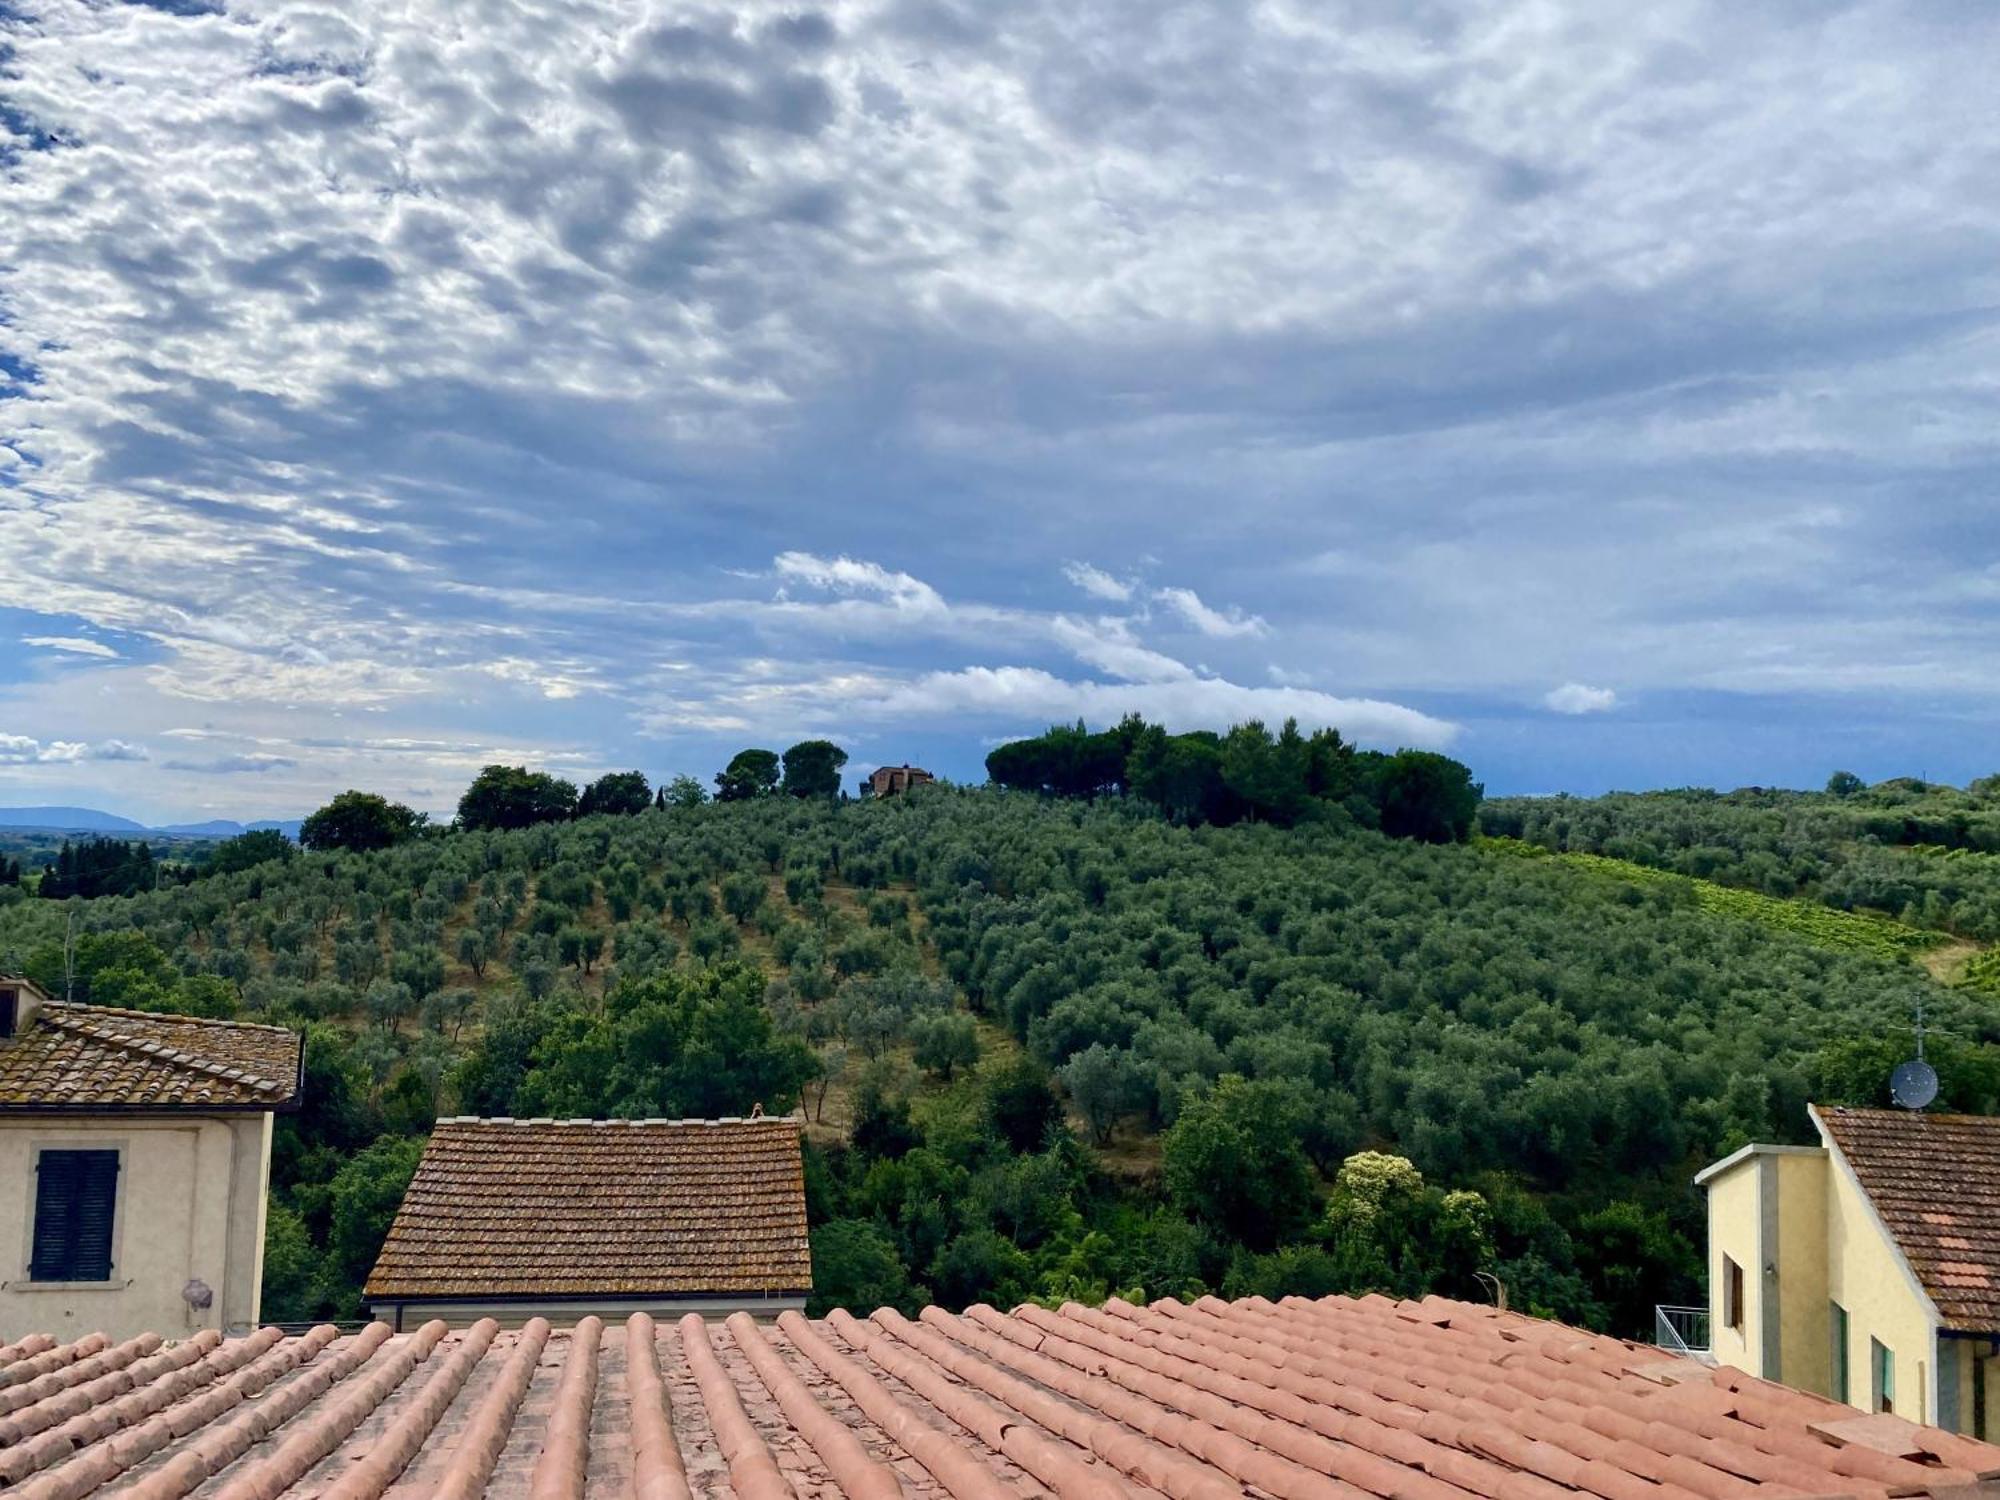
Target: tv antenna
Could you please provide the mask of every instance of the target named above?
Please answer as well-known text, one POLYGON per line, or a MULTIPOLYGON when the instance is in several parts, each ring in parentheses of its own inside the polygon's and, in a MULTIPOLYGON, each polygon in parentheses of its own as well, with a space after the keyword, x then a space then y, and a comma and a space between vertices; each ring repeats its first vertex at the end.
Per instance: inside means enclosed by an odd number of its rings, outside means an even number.
POLYGON ((1916 1056, 1898 1066, 1892 1073, 1890 1087, 1892 1101, 1898 1106, 1911 1111, 1920 1111, 1936 1100, 1939 1090, 1939 1080, 1935 1070, 1925 1059, 1923 1007, 1920 1002, 1916 1007, 1916 1056))
POLYGON ((66 905, 63 947, 64 979, 64 999, 66 1003, 73 1002, 75 971, 75 908, 73 903, 66 905))

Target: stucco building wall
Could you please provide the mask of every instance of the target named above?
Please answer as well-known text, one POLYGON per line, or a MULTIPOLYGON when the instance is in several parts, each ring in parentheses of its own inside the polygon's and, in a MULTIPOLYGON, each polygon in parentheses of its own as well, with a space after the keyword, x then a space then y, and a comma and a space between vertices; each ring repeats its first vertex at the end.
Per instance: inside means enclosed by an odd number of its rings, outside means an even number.
POLYGON ((151 1330, 170 1335, 212 1327, 228 1332, 254 1327, 259 1314, 272 1117, 267 1111, 213 1116, 26 1115, 0 1118, 0 1339, 38 1331, 69 1339, 97 1330, 118 1339, 151 1330), (112 1277, 104 1283, 35 1283, 29 1279, 36 1191, 36 1154, 47 1148, 116 1149, 121 1153, 112 1237, 112 1277), (190 1310, 181 1293, 189 1280, 198 1278, 214 1291, 213 1304, 205 1311, 190 1310))
POLYGON ((1826 1247, 1828 1160, 1824 1151, 1790 1152, 1766 1158, 1775 1174, 1779 1242, 1776 1248, 1780 1370, 1771 1375, 1787 1384, 1819 1394, 1832 1394, 1828 1259, 1826 1247))
POLYGON ((1936 1413, 1932 1345, 1938 1320, 1849 1171, 1836 1163, 1830 1163, 1826 1253, 1829 1297, 1848 1311, 1849 1403, 1872 1410, 1871 1337, 1889 1350, 1894 1363, 1895 1411, 1916 1420, 1934 1419, 1936 1413))
POLYGON ((1975 1393, 1983 1386, 1988 1432, 2000 1431, 2000 1379, 1979 1379, 1973 1363, 1989 1346, 1939 1337, 1937 1314, 1844 1162, 1826 1148, 1759 1146, 1719 1163, 1702 1176, 1708 1196, 1711 1353, 1717 1361, 1818 1394, 1843 1398, 1862 1411, 1875 1409, 1874 1342, 1887 1350, 1894 1369, 1894 1411, 1966 1432, 1976 1431, 1975 1393), (1725 1321, 1726 1257, 1743 1268, 1744 1315, 1740 1332, 1725 1321), (1842 1391, 1835 1351, 1835 1304, 1846 1312, 1846 1389, 1842 1391), (1952 1362, 1940 1403, 1938 1360, 1952 1362))
POLYGON ((1762 1296, 1756 1269, 1762 1262, 1757 1172, 1754 1158, 1728 1170, 1707 1184, 1709 1217, 1708 1256, 1708 1284, 1711 1290, 1710 1331, 1712 1353, 1719 1362, 1763 1376, 1761 1352, 1762 1296), (1726 1323, 1723 1290, 1726 1283, 1726 1260, 1743 1268, 1745 1301, 1740 1329, 1726 1323))

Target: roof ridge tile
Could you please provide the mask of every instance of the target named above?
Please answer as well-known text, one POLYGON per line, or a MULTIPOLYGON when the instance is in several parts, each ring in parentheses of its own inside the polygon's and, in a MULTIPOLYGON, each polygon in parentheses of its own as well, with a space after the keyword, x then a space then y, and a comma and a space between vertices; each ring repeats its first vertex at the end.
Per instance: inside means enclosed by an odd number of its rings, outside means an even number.
POLYGON ((571 1118, 462 1115, 436 1118, 435 1125, 531 1126, 558 1129, 567 1127, 644 1126, 658 1127, 785 1126, 799 1131, 805 1123, 795 1114, 780 1115, 705 1117, 575 1117, 571 1118))
POLYGON ((56 1010, 138 1018, 153 1022, 204 1029, 271 1033, 281 1035, 296 1035, 292 1028, 275 1023, 249 1021, 240 1019, 185 1015, 180 1013, 149 1011, 133 1007, 108 1006, 82 1001, 50 999, 42 1009, 44 1015, 56 1010))
MULTIPOLYGON (((52 1014, 46 1009, 37 1020, 41 1023, 89 1036, 95 1040, 144 1054, 177 1066, 220 1076, 225 1074, 227 1066, 184 1050, 167 1046, 156 1039, 144 1038, 128 1032, 113 1030, 98 1022, 81 1020, 66 1015, 52 1014)), ((258 1092, 285 1093, 289 1086, 243 1071, 239 1080, 258 1092)), ((116 1014, 139 1016, 149 1013, 132 1011, 121 1011, 116 1014)))

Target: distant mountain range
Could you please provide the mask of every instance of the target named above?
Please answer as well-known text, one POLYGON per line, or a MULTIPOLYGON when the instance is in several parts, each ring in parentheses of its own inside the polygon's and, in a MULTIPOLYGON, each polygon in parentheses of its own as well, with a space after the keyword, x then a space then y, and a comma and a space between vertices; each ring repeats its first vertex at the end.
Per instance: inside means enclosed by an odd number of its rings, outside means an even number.
POLYGON ((101 834, 111 835, 160 834, 192 838, 223 839, 251 831, 275 829, 296 840, 302 820, 260 820, 246 823, 221 818, 204 822, 150 826, 101 810, 70 806, 32 806, 24 807, 0 807, 0 830, 22 832, 101 834))

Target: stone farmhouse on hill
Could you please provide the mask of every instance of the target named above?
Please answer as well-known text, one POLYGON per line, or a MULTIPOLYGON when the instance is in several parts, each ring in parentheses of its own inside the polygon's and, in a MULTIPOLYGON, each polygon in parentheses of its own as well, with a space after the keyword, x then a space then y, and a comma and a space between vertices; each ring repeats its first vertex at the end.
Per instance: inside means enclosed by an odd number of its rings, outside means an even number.
POLYGON ((510 1332, 488 1319, 454 1332, 439 1319, 398 1334, 382 1323, 344 1336, 328 1325, 289 1339, 272 1329, 225 1343, 212 1330, 173 1344, 20 1338, 0 1349, 0 1473, 14 1500, 378 1500, 384 1496, 469 1500, 1203 1500, 1749 1500, 1823 1496, 1992 1495, 2000 1483, 2000 1449, 1893 1416, 1868 1415, 1743 1373, 1483 1306, 1369 1297, 1062 1307, 805 1318, 656 1321, 642 1312, 618 1327, 591 1316, 564 1330, 537 1318, 510 1332))
POLYGON ((935 776, 923 769, 904 764, 900 766, 880 766, 868 776, 869 794, 873 797, 885 797, 905 792, 917 786, 932 783, 935 776))
POLYGON ((1706 1169, 1696 1179, 1708 1194, 1711 1347, 1715 1359, 1875 1413, 1896 1413, 1975 1437, 2000 1436, 2000 1118, 1876 1109, 1811 1110, 1822 1143, 1814 1147, 1751 1145, 1706 1169))
POLYGON ((812 1284, 799 1121, 758 1116, 750 1119, 572 1121, 453 1118, 438 1121, 363 1292, 375 1316, 400 1329, 435 1317, 459 1327, 488 1316, 514 1327, 535 1316, 568 1322, 589 1314, 620 1319, 638 1311, 661 1317, 746 1311, 763 1318, 803 1308, 812 1284))
MULTIPOLYGON (((56 1002, 23 978, 0 976, 0 1339, 36 1329, 125 1339, 149 1331, 180 1338, 199 1330, 246 1332, 259 1318, 266 1203, 275 1113, 298 1108, 303 1080, 301 1037, 283 1028, 56 1002)), ((11 1394, 0 1369, 0 1411, 11 1394)))

